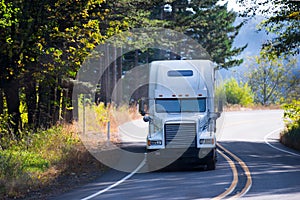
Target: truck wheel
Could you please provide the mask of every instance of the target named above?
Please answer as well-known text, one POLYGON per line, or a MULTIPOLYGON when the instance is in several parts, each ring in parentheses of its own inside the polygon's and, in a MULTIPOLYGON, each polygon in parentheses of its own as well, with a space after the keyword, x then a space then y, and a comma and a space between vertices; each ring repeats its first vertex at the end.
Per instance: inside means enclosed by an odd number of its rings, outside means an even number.
POLYGON ((213 154, 212 158, 208 161, 206 166, 206 170, 215 170, 216 169, 217 155, 216 151, 217 150, 213 149, 213 154))
POLYGON ((216 162, 214 158, 212 159, 208 162, 206 166, 206 170, 215 170, 216 168, 216 162))

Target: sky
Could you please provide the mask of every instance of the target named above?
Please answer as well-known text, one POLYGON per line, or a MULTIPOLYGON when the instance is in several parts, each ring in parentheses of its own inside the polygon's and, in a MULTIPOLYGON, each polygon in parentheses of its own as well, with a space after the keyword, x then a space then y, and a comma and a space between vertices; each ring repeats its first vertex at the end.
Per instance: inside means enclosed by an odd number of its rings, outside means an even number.
POLYGON ((237 12, 242 10, 241 6, 240 8, 239 6, 236 2, 236 0, 220 0, 220 2, 219 0, 220 4, 224 4, 224 3, 228 2, 227 8, 229 9, 227 10, 233 10, 237 12))
MULTIPOLYGON (((245 10, 245 4, 248 7, 256 5, 259 5, 259 9, 255 13, 259 15, 259 11, 267 10, 270 11, 279 10, 280 8, 281 7, 277 5, 275 6, 272 5, 272 1, 266 0, 255 0, 255 5, 254 2, 253 4, 254 0, 244 0, 243 3, 244 5, 242 5, 238 3, 235 2, 238 0, 219 0, 220 4, 222 4, 226 2, 228 2, 228 6, 227 4, 228 10, 233 10, 237 12, 241 12, 241 11, 245 10), (264 5, 260 4, 263 3, 264 5), (265 3, 268 2, 267 4, 265 3)), ((266 12, 265 15, 267 15, 266 12)), ((270 15, 272 14, 270 13, 269 13, 270 15)))

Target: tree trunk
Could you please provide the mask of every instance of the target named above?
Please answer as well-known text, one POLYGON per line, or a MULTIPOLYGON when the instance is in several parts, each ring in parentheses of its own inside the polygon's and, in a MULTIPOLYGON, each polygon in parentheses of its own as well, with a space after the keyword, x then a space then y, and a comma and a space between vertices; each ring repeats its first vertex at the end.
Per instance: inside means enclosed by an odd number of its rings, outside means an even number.
POLYGON ((52 88, 52 100, 50 102, 51 107, 50 114, 52 118, 52 125, 58 122, 59 118, 60 103, 61 95, 61 90, 59 86, 61 85, 61 80, 58 78, 55 83, 55 84, 52 88))
POLYGON ((8 114, 12 116, 12 122, 10 123, 16 137, 19 138, 20 134, 19 132, 19 128, 21 125, 21 120, 19 108, 20 104, 19 93, 19 85, 17 81, 13 80, 8 83, 4 89, 4 94, 5 92, 7 106, 8 112, 8 114))
POLYGON ((111 85, 110 78, 111 70, 110 68, 111 66, 109 62, 111 60, 110 49, 111 49, 107 44, 107 54, 105 63, 107 64, 105 64, 106 70, 106 92, 105 97, 106 95, 106 100, 105 104, 110 103, 111 98, 110 93, 111 85))
POLYGON ((26 102, 28 114, 28 122, 29 126, 31 126, 35 127, 36 125, 36 117, 37 101, 36 84, 35 79, 33 82, 31 78, 31 81, 27 82, 27 84, 25 84, 25 88, 26 102))
POLYGON ((66 88, 63 90, 63 94, 62 99, 63 97, 62 110, 63 118, 65 122, 72 123, 73 120, 78 120, 78 97, 73 97, 76 99, 72 99, 72 93, 73 89, 71 86, 70 88, 66 88), (70 109, 70 107, 73 107, 73 109, 70 109))
POLYGON ((40 128, 49 128, 51 124, 50 106, 51 94, 51 89, 49 85, 50 84, 45 81, 44 81, 39 85, 39 89, 38 91, 39 95, 38 110, 38 121, 37 126, 40 128))
POLYGON ((112 62, 110 66, 111 70, 110 85, 110 95, 112 100, 115 100, 116 98, 116 96, 112 96, 116 93, 113 92, 115 88, 116 84, 117 77, 115 76, 117 76, 116 67, 117 69, 116 64, 117 54, 116 50, 117 51, 116 47, 112 46, 111 50, 111 54, 113 62, 112 62))
POLYGON ((4 113, 4 105, 3 92, 1 88, 0 89, 0 115, 4 113))
POLYGON ((116 81, 117 83, 119 80, 118 86, 117 95, 116 100, 117 98, 117 105, 120 105, 121 103, 123 94, 122 93, 122 81, 119 81, 122 77, 122 48, 118 48, 117 51, 117 58, 116 62, 117 72, 116 79, 117 77, 116 81))
POLYGON ((139 57, 138 59, 139 51, 140 50, 135 50, 134 59, 134 67, 137 67, 138 65, 139 57))

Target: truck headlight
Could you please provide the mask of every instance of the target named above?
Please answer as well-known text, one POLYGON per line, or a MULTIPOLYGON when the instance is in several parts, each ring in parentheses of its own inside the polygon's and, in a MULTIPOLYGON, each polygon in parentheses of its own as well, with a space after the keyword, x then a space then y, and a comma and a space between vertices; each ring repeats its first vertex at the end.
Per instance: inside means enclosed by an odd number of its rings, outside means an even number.
POLYGON ((148 140, 148 146, 158 145, 162 145, 162 140, 148 140))
POLYGON ((214 142, 214 138, 210 138, 206 139, 199 139, 199 143, 202 144, 214 144, 215 140, 214 142))

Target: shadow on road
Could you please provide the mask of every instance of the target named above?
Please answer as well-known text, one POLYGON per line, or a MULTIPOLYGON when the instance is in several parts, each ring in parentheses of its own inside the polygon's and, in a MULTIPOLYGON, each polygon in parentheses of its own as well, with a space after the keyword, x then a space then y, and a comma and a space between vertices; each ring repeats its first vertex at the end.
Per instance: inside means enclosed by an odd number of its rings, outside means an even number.
MULTIPOLYGON (((300 194, 300 158, 274 149, 267 145, 263 142, 252 142, 234 141, 230 142, 229 141, 225 142, 221 142, 222 145, 240 158, 246 163, 250 170, 253 182, 252 188, 247 195, 247 197, 255 197, 264 198, 268 196, 270 198, 272 197, 268 195, 288 195, 294 198, 298 199, 300 194)), ((278 143, 278 141, 274 141, 270 144, 286 150, 293 151, 285 147, 278 143)))

